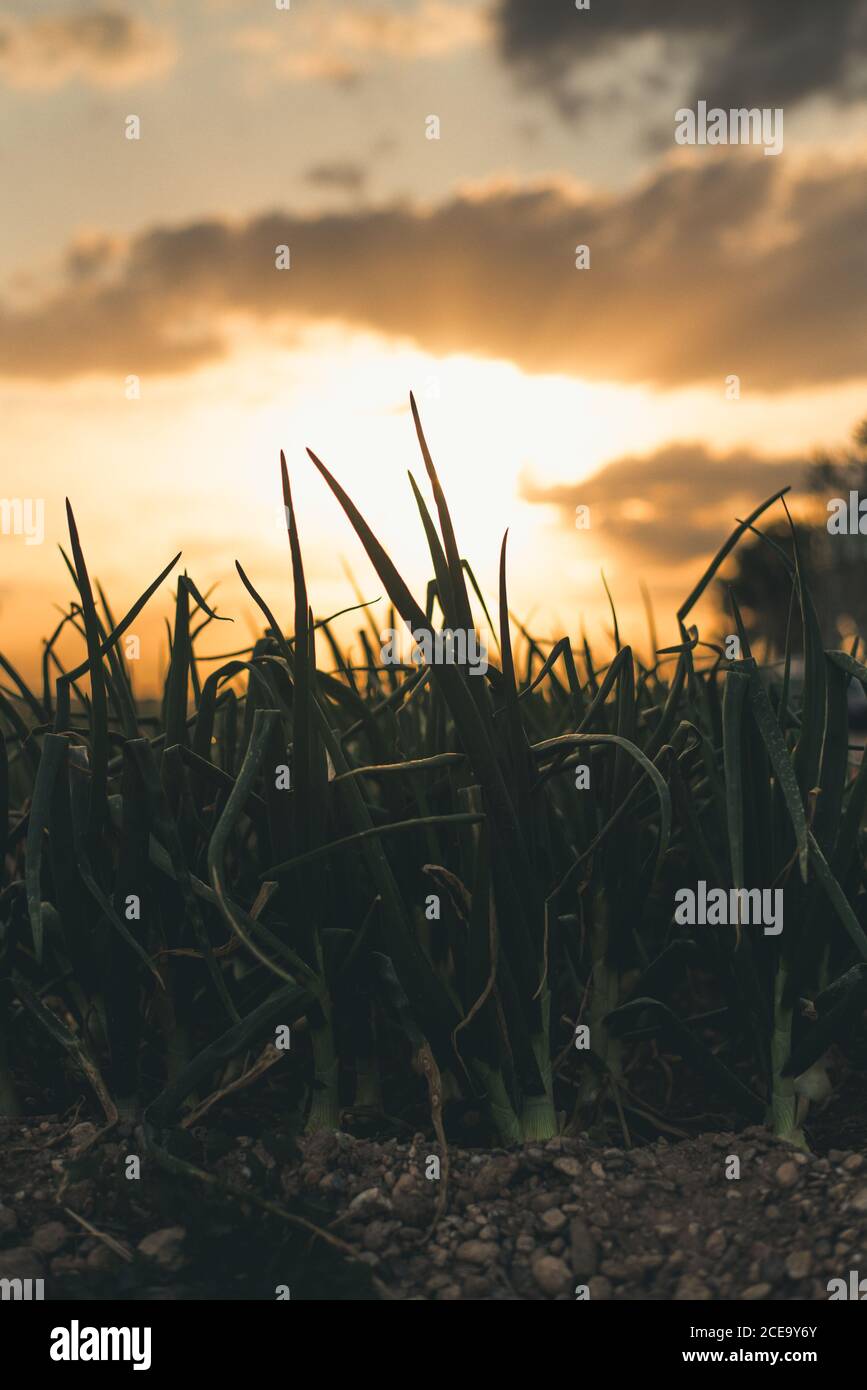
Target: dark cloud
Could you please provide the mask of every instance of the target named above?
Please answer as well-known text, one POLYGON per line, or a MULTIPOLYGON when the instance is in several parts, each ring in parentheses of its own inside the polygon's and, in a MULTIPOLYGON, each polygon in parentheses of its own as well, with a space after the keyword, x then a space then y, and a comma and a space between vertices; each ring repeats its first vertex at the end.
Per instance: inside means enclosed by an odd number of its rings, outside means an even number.
POLYGON ((867 0, 685 0, 593 0, 590 10, 577 11, 570 0, 497 0, 496 21, 502 55, 534 81, 544 83, 561 104, 568 95, 568 75, 631 39, 659 36, 667 69, 677 62, 686 73, 697 71, 692 99, 702 98, 724 107, 784 105, 823 91, 842 97, 853 94, 857 65, 867 57, 867 0))
POLYGON ((97 277, 106 275, 123 254, 124 250, 123 242, 119 239, 97 233, 93 235, 84 234, 76 238, 67 249, 64 259, 65 270, 70 280, 92 280, 97 277))
POLYGON ((553 505, 563 510, 565 524, 573 526, 576 506, 589 506, 592 531, 601 531, 619 548, 633 554, 638 562, 657 562, 670 567, 714 552, 739 518, 746 516, 760 500, 787 485, 798 487, 807 469, 803 458, 763 458, 744 448, 716 457, 700 443, 670 444, 647 456, 627 456, 616 459, 583 481, 546 487, 524 477, 520 494, 527 502, 553 505))
POLYGON ((128 15, 109 7, 80 8, 67 15, 61 12, 22 19, 0 13, 0 78, 12 86, 41 88, 58 86, 73 77, 104 86, 121 85, 158 75, 175 61, 176 50, 168 34, 134 15, 128 15))
POLYGON ((867 279, 863 272, 867 231, 867 184, 861 164, 792 169, 784 162, 741 149, 706 161, 674 161, 625 195, 578 193, 572 186, 500 187, 455 196, 430 211, 402 205, 301 218, 275 211, 238 225, 217 219, 142 233, 119 256, 114 243, 92 240, 85 277, 78 273, 38 306, 15 310, 0 303, 0 375, 60 378, 91 372, 184 371, 226 355, 226 316, 239 314, 292 329, 313 321, 332 321, 409 340, 434 353, 462 352, 513 361, 526 371, 671 388, 741 376, 743 392, 835 383, 867 377, 867 279), (275 270, 275 247, 286 244, 291 249, 291 270, 275 270), (591 270, 575 270, 575 246, 591 246, 591 270))

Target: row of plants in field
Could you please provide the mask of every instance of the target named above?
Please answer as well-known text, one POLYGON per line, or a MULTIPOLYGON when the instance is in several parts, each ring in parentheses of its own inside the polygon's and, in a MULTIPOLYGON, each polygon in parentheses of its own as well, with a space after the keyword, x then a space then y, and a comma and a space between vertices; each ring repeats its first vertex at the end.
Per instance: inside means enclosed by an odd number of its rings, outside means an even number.
POLYGON ((239 576, 264 617, 264 634, 249 650, 204 660, 200 634, 230 630, 174 558, 120 621, 89 572, 69 508, 71 604, 42 650, 42 681, 30 685, 0 656, 0 814, 6 838, 0 887, 0 1110, 10 1115, 48 1095, 62 1102, 83 1075, 108 1116, 143 1113, 155 1134, 195 1104, 264 1073, 263 1047, 279 1034, 292 1042, 279 1062, 304 1078, 306 1129, 336 1128, 348 1110, 383 1116, 424 1099, 438 1135, 453 1101, 484 1113, 491 1138, 505 1144, 612 1121, 620 1133, 664 1123, 665 1107, 647 1077, 676 1065, 718 1106, 804 1143, 799 1080, 852 1031, 867 1002, 864 818, 867 764, 849 744, 847 687, 867 679, 858 651, 824 651, 794 526, 789 548, 761 536, 762 515, 786 502, 777 492, 737 526, 677 612, 679 643, 642 662, 615 630, 604 658, 584 640, 539 641, 510 617, 504 537, 494 618, 463 555, 413 401, 412 408, 433 505, 411 478, 433 576, 422 598, 414 596, 352 501, 319 458, 309 455, 361 542, 392 604, 391 627, 472 633, 484 617, 494 637, 484 673, 448 659, 418 666, 383 661, 378 626, 364 605, 352 652, 337 639, 333 620, 314 617, 285 461, 281 461, 295 609, 291 636, 275 616, 284 595, 263 595, 239 563, 239 576), (745 533, 770 547, 791 605, 785 651, 774 662, 754 656, 733 594, 738 659, 700 639, 691 614, 745 533), (136 698, 122 638, 171 574, 177 587, 164 693, 158 714, 136 698), (677 895, 697 887, 782 893, 779 930, 768 931, 737 910, 724 926, 677 920, 677 895), (69 628, 81 637, 81 662, 64 670, 56 648, 69 628))

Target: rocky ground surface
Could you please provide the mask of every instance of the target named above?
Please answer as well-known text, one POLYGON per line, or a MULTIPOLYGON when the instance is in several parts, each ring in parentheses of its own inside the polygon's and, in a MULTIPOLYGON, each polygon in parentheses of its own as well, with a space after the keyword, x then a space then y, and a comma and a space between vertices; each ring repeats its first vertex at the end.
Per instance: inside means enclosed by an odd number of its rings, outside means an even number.
POLYGON ((308 1144, 303 1165, 288 1176, 289 1189, 312 1184, 333 1194, 344 1238, 361 1247, 364 1258, 384 1284, 404 1297, 432 1299, 573 1299, 583 1283, 592 1299, 827 1299, 827 1279, 867 1265, 867 1156, 837 1151, 816 1159, 770 1139, 761 1129, 670 1144, 665 1141, 631 1152, 561 1139, 515 1152, 452 1154, 449 1208, 426 1243, 421 1243, 434 1213, 434 1183, 422 1177, 426 1144, 388 1149, 327 1136, 308 1144), (741 1178, 725 1177, 730 1154, 740 1158, 741 1178))
POLYGON ((424 1175, 435 1146, 422 1135, 403 1143, 329 1134, 298 1140, 192 1130, 189 1158, 226 1182, 261 1195, 329 1234, 326 1242, 297 1222, 285 1224, 238 1200, 219 1200, 203 1186, 159 1172, 144 1155, 139 1178, 128 1178, 130 1156, 142 1156, 139 1132, 118 1127, 102 1135, 93 1123, 67 1120, 0 1121, 0 1277, 45 1278, 47 1298, 275 1298, 281 1285, 295 1298, 382 1298, 437 1300, 573 1300, 582 1286, 593 1300, 826 1300, 828 1280, 867 1268, 867 1146, 804 1154, 756 1127, 623 1150, 567 1137, 510 1151, 451 1149, 445 1203, 443 1182, 424 1175))

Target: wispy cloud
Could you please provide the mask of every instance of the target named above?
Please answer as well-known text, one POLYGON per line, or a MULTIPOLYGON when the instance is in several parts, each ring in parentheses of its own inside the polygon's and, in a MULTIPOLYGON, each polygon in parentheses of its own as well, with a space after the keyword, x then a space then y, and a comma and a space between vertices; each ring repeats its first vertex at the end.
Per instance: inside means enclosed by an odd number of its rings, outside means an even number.
POLYGON ((349 193, 357 193, 362 189, 366 180, 366 174, 361 165, 352 161, 335 160, 333 161, 323 161, 309 167, 304 174, 305 181, 313 186, 326 189, 330 188, 349 193))
POLYGON ((440 59, 459 50, 478 45, 491 35, 488 10, 466 0, 423 0, 412 8, 397 10, 383 3, 369 8, 339 8, 319 2, 297 14, 273 15, 269 23, 245 26, 234 34, 232 41, 236 48, 266 62, 273 75, 303 81, 320 80, 349 85, 382 62, 410 62, 422 59, 440 59))
POLYGON ((577 482, 546 486, 526 476, 521 481, 521 497, 531 503, 554 505, 562 510, 565 525, 573 526, 576 506, 589 506, 592 528, 617 550, 633 554, 638 562, 660 562, 673 566, 714 551, 736 518, 747 514, 760 498, 788 485, 798 486, 807 468, 803 459, 761 456, 746 448, 716 455, 700 442, 669 444, 645 456, 630 455, 613 460, 592 476, 577 482))
POLYGON ((170 34, 144 20, 110 8, 95 8, 22 19, 0 11, 0 79, 11 86, 22 88, 54 88, 74 79, 100 86, 121 86, 156 77, 172 66, 178 54, 170 34))

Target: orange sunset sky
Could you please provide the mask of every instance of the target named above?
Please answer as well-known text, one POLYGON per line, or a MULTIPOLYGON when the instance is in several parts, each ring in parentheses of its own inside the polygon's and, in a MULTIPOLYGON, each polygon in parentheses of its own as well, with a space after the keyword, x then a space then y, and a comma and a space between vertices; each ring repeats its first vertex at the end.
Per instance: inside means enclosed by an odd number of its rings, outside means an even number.
MULTIPOLYGON (((236 626, 202 642, 203 653, 245 645, 254 629, 253 612, 232 566, 236 557, 287 623, 292 595, 277 463, 281 446, 290 464, 312 603, 319 617, 353 602, 344 561, 367 599, 382 590, 341 512, 303 452, 309 444, 347 488, 420 596, 430 571, 405 469, 423 476, 407 401, 413 388, 465 552, 489 595, 494 593, 499 538, 510 527, 511 605, 543 633, 604 629, 603 566, 628 640, 644 641, 639 580, 653 592, 662 639, 676 636, 666 619, 739 516, 784 483, 797 484, 813 451, 842 444, 867 411, 867 11, 865 0, 699 1, 595 0, 583 13, 569 0, 315 0, 139 0, 135 3, 0 2, 0 345, 1 497, 44 500, 45 542, 0 534, 0 648, 30 675, 71 586, 56 544, 65 542, 64 496, 72 500, 90 569, 123 612, 175 552, 236 626), (777 157, 750 146, 677 146, 674 113, 698 102, 783 110, 785 146, 777 157), (575 504, 591 506, 591 529, 574 529, 575 504), (590 246, 590 269, 575 269, 577 245, 590 246), (278 245, 290 247, 291 269, 275 268, 278 245), (726 379, 740 377, 740 400, 727 398, 726 379)), ((142 639, 140 689, 150 689, 163 659, 169 582, 135 626, 142 639)))

